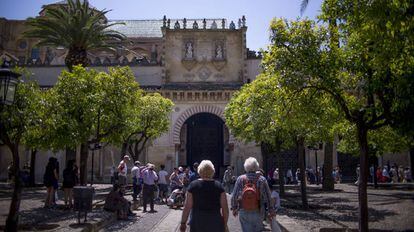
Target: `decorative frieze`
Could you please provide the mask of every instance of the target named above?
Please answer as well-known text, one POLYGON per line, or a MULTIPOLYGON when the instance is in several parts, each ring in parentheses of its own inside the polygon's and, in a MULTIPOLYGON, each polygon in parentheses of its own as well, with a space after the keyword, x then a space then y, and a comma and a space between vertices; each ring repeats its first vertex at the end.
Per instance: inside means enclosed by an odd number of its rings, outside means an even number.
POLYGON ((216 91, 175 91, 163 90, 159 92, 162 96, 170 99, 175 102, 180 102, 207 101, 212 102, 210 101, 218 102, 222 101, 223 102, 228 102, 231 98, 234 92, 234 90, 216 91))

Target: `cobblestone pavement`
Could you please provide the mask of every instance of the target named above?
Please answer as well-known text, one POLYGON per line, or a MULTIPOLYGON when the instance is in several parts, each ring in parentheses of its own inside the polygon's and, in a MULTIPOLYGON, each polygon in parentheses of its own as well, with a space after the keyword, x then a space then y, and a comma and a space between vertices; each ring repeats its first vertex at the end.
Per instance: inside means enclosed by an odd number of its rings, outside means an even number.
MULTIPOLYGON (((76 224, 77 220, 74 211, 63 210, 63 191, 58 190, 58 202, 57 200, 58 207, 55 209, 47 209, 43 208, 46 195, 46 187, 35 187, 33 188, 24 188, 22 191, 22 198, 20 206, 20 215, 19 224, 23 226, 26 230, 59 230, 63 227, 68 227, 75 231, 77 228, 76 224)), ((5 225, 9 209, 11 197, 12 189, 3 187, 4 188, 0 188, 0 225, 5 225)), ((94 202, 97 203, 103 200, 110 189, 110 185, 94 185, 95 189, 95 193, 94 202)), ((98 219, 97 217, 101 217, 103 215, 97 210, 95 210, 88 214, 88 218, 91 222, 98 219)))
MULTIPOLYGON (((182 210, 180 209, 170 209, 165 205, 155 205, 155 210, 159 211, 156 213, 142 213, 142 206, 136 211, 133 212, 138 214, 135 218, 125 221, 118 221, 110 226, 101 230, 102 232, 111 231, 140 231, 145 232, 149 231, 160 232, 166 232, 179 231, 179 224, 181 220, 182 210)), ((237 217, 236 218, 231 215, 228 223, 229 231, 236 232, 241 232, 240 224, 237 217)))
MULTIPOLYGON (((287 196, 282 202, 284 209, 282 214, 287 216, 292 219, 298 224, 307 229, 306 231, 331 231, 339 231, 349 229, 358 229, 358 191, 357 186, 350 184, 336 184, 334 192, 324 192, 320 190, 322 186, 308 186, 308 196, 310 207, 310 211, 305 211, 300 209, 301 200, 299 192, 299 187, 295 187, 287 191, 287 196)), ((373 189, 371 186, 368 190, 369 225, 370 229, 375 229, 378 231, 414 231, 414 191, 409 189, 373 189)))

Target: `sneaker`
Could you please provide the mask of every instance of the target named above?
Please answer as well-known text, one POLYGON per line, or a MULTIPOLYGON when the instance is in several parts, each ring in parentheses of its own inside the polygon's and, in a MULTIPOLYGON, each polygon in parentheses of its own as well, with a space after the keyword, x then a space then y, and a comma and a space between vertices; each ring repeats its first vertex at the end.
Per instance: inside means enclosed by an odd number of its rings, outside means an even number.
POLYGON ((150 210, 149 213, 156 213, 158 211, 154 210, 150 210))

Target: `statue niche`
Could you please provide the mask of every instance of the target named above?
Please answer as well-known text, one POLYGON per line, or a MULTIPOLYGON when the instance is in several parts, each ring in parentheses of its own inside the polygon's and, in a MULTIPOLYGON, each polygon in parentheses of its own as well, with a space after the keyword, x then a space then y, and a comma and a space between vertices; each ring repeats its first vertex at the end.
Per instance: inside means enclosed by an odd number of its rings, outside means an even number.
POLYGON ((224 41, 216 41, 213 46, 213 57, 212 62, 217 71, 221 71, 225 66, 226 65, 224 41))
POLYGON ((190 71, 195 67, 197 62, 196 62, 195 58, 194 49, 194 44, 192 40, 188 40, 184 42, 183 47, 183 56, 182 63, 185 68, 189 71, 190 71))

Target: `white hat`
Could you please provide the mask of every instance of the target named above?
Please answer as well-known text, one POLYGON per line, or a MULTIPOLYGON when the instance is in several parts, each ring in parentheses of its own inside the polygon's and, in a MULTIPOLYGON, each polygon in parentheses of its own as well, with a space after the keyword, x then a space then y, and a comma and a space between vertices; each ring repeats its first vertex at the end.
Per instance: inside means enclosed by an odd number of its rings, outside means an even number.
POLYGON ((127 155, 126 155, 122 158, 130 160, 130 157, 127 155))

